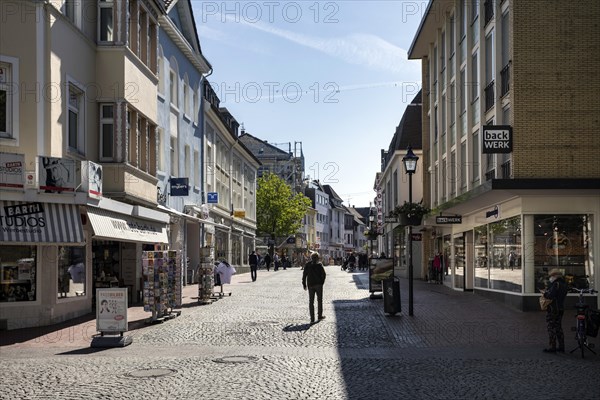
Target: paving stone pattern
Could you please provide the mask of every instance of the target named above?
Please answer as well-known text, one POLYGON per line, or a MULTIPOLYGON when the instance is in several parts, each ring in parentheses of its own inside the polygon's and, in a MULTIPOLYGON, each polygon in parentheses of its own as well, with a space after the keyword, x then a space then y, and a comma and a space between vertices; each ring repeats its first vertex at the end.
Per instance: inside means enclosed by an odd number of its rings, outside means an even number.
MULTIPOLYGON (((457 292, 443 286, 414 281, 414 317, 407 316, 407 281, 401 280, 403 312, 393 317, 384 314, 382 299, 369 299, 367 273, 347 273, 331 265, 324 291, 326 320, 309 325, 308 297, 301 285, 301 270, 259 271, 257 281, 252 283, 248 274, 238 275, 224 288, 233 294, 210 305, 199 305, 191 299, 197 289, 193 286, 184 288, 186 299, 181 316, 161 324, 144 325, 140 308, 130 308, 129 317, 133 345, 123 348, 97 350, 89 347, 90 336, 95 333, 95 320, 89 320, 37 336, 28 331, 0 333, 4 338, 0 352, 0 399, 333 399, 600 399, 600 357, 587 353, 583 360, 578 353, 554 355, 540 352, 546 343, 544 313, 523 313, 471 293, 457 292)), ((564 322, 569 350, 576 345, 570 328, 571 316, 567 311, 564 322)))

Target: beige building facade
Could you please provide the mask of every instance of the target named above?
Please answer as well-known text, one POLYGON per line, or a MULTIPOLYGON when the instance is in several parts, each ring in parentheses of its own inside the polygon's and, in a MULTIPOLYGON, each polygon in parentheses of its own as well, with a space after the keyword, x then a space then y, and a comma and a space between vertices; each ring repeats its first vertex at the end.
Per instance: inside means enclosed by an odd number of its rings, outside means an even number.
POLYGON ((426 198, 434 214, 425 223, 429 238, 425 258, 441 253, 447 273, 444 283, 458 290, 473 290, 525 310, 536 309, 539 290, 545 287, 549 269, 560 268, 572 288, 599 288, 600 267, 596 261, 600 242, 600 163, 597 156, 600 152, 600 98, 600 79, 596 71, 600 54, 600 34, 596 22, 600 16, 600 4, 594 1, 574 2, 553 2, 550 8, 534 2, 504 0, 500 1, 435 0, 430 2, 409 51, 409 58, 423 60, 423 143, 426 198), (567 23, 566 16, 573 16, 573 23, 567 23), (461 220, 444 218, 440 218, 460 216, 461 220))

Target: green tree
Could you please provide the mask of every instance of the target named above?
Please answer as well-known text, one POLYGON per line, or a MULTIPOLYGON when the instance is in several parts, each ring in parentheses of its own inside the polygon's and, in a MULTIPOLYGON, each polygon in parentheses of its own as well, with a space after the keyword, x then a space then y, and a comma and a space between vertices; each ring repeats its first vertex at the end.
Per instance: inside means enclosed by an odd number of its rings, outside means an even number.
MULTIPOLYGON (((301 227, 302 219, 305 215, 307 210, 311 205, 311 201, 301 193, 294 194, 285 181, 275 174, 270 173, 264 175, 258 179, 256 199, 257 203, 257 229, 260 234, 269 235, 273 241, 278 237, 286 237, 296 233, 301 227)), ((270 254, 274 250, 270 245, 270 254)))

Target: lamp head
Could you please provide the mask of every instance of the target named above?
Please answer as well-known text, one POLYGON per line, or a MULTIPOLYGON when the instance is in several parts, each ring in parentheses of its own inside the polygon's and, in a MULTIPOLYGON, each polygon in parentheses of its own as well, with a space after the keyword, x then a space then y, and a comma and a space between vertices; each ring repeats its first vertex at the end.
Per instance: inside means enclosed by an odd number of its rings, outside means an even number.
POLYGON ((419 157, 415 155, 413 151, 412 152, 412 148, 409 144, 408 150, 407 148, 407 153, 403 158, 402 160, 407 174, 413 174, 416 172, 417 164, 419 157))

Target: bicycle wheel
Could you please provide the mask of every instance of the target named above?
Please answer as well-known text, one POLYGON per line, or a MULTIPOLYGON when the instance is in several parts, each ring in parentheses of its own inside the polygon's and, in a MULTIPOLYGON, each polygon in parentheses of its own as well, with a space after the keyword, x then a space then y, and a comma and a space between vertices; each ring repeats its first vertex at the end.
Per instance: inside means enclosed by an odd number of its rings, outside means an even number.
POLYGON ((582 360, 584 357, 584 352, 586 343, 585 328, 584 324, 580 323, 581 324, 578 324, 577 336, 577 340, 581 353, 582 360))

